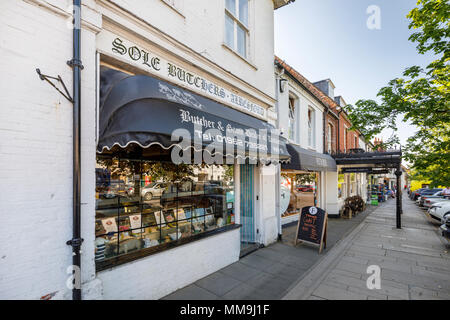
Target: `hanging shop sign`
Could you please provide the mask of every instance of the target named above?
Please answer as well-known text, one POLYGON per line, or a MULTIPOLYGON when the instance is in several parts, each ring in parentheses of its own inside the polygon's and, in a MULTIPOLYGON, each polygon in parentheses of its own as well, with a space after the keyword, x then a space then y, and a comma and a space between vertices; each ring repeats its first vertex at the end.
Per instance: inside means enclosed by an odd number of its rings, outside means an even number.
POLYGON ((264 118, 266 117, 266 111, 264 107, 254 103, 243 97, 230 91, 214 82, 206 79, 199 75, 159 56, 147 50, 108 31, 103 31, 98 37, 99 47, 103 49, 106 48, 108 54, 112 54, 130 63, 146 70, 163 78, 197 92, 234 107, 242 111, 264 118))
POLYGON ((296 237, 294 242, 295 246, 298 243, 305 242, 314 244, 319 245, 319 253, 321 253, 325 244, 326 249, 326 238, 327 222, 328 216, 326 211, 317 207, 312 206, 308 206, 302 208, 298 222, 296 237))

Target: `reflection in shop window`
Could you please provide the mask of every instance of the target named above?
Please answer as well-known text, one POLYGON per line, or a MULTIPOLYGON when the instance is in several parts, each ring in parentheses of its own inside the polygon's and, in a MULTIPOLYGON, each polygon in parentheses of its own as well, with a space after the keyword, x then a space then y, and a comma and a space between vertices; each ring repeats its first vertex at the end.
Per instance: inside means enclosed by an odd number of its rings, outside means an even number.
POLYGON ((338 198, 341 198, 346 197, 346 187, 345 178, 344 174, 339 174, 338 177, 338 198))
POLYGON ((316 173, 305 173, 283 172, 281 174, 281 214, 282 218, 300 213, 301 209, 306 206, 315 206, 315 202, 317 190, 317 180, 316 173))
POLYGON ((171 163, 101 157, 97 157, 96 179, 96 223, 95 228, 96 238, 95 242, 96 246, 95 261, 99 263, 116 257, 187 238, 197 234, 216 229, 234 223, 234 185, 233 180, 234 170, 233 166, 221 165, 176 165, 171 163))

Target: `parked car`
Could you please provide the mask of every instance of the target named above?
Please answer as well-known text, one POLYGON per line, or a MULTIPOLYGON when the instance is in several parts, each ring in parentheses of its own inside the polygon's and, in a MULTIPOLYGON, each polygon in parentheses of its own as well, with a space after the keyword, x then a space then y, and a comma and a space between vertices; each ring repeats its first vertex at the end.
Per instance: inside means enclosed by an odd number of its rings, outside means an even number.
POLYGON ((155 197, 159 198, 167 187, 167 183, 165 183, 155 182, 141 188, 141 196, 145 201, 149 201, 153 199, 155 197))
POLYGON ((430 190, 422 192, 420 196, 419 206, 423 206, 426 199, 433 198, 437 198, 442 197, 442 189, 430 189, 430 190), (438 191, 435 191, 436 190, 438 191))
POLYGON ((301 186, 297 186, 297 190, 301 192, 313 192, 314 190, 314 186, 310 185, 299 185, 301 186))
POLYGON ((442 223, 442 225, 440 227, 441 233, 442 231, 442 236, 443 236, 448 239, 450 239, 450 215, 449 213, 445 215, 444 215, 441 221, 442 223))
POLYGON ((442 191, 437 191, 439 192, 431 193, 422 193, 422 195, 418 198, 419 200, 419 206, 423 206, 426 199, 433 198, 443 198, 442 193, 442 191))
POLYGON ((438 221, 441 221, 444 216, 450 214, 450 200, 446 200, 448 201, 438 202, 434 203, 428 210, 429 215, 434 219, 438 221))
POLYGON ((422 189, 417 190, 412 193, 412 200, 417 200, 418 198, 419 197, 423 195, 430 195, 439 191, 442 191, 442 189, 438 188, 430 189, 426 188, 422 188, 422 189))
POLYGON ((410 199, 415 201, 420 195, 420 193, 426 190, 430 190, 427 188, 422 188, 418 189, 414 191, 412 191, 410 195, 410 199))
POLYGON ((437 203, 450 201, 450 197, 438 197, 434 198, 429 198, 425 199, 423 208, 426 209, 430 208, 433 204, 437 203))

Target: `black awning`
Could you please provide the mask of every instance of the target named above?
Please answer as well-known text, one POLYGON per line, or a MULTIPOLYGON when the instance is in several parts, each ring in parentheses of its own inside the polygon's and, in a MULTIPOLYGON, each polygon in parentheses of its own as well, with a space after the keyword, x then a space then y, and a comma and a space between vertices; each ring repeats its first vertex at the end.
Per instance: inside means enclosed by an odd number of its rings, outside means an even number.
POLYGON ((287 162, 290 157, 286 147, 286 140, 277 136, 271 131, 275 128, 268 123, 166 82, 152 77, 141 75, 129 75, 119 71, 101 66, 100 95, 99 136, 97 149, 99 153, 117 146, 124 148, 131 144, 136 144, 145 149, 156 144, 165 149, 176 146, 180 147, 181 139, 172 141, 172 133, 177 129, 186 129, 190 134, 190 146, 196 150, 194 142, 201 139, 201 145, 203 149, 215 141, 223 147, 217 149, 211 148, 211 154, 221 154, 235 157, 244 154, 246 158, 256 158, 268 161, 278 160, 277 153, 281 162, 287 162), (235 139, 227 139, 227 132, 232 132, 236 134, 235 139), (227 146, 233 153, 227 152, 227 146))
POLYGON ((395 168, 401 164, 402 158, 402 150, 392 150, 390 151, 385 151, 363 152, 358 152, 340 153, 333 155, 335 160, 338 165, 355 165, 364 164, 385 167, 391 167, 395 168))
POLYGON ((293 170, 320 171, 337 171, 337 167, 336 162, 330 155, 324 154, 312 151, 291 144, 287 144, 287 149, 291 157, 290 163, 282 164, 281 169, 293 170))

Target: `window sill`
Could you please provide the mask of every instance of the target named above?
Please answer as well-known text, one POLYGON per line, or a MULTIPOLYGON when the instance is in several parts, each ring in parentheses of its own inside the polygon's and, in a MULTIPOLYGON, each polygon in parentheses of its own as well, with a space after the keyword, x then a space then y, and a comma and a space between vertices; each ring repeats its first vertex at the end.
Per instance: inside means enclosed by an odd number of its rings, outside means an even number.
POLYGON ((253 68, 253 69, 258 70, 257 66, 255 65, 246 58, 241 55, 233 49, 226 44, 224 43, 222 43, 222 46, 231 52, 245 62, 253 68))
POLYGON ((241 224, 232 224, 216 229, 208 231, 186 238, 152 247, 143 249, 129 254, 124 255, 109 259, 105 261, 96 262, 96 272, 98 272, 109 269, 130 262, 158 253, 162 252, 194 242, 203 239, 222 233, 241 228, 241 224))

